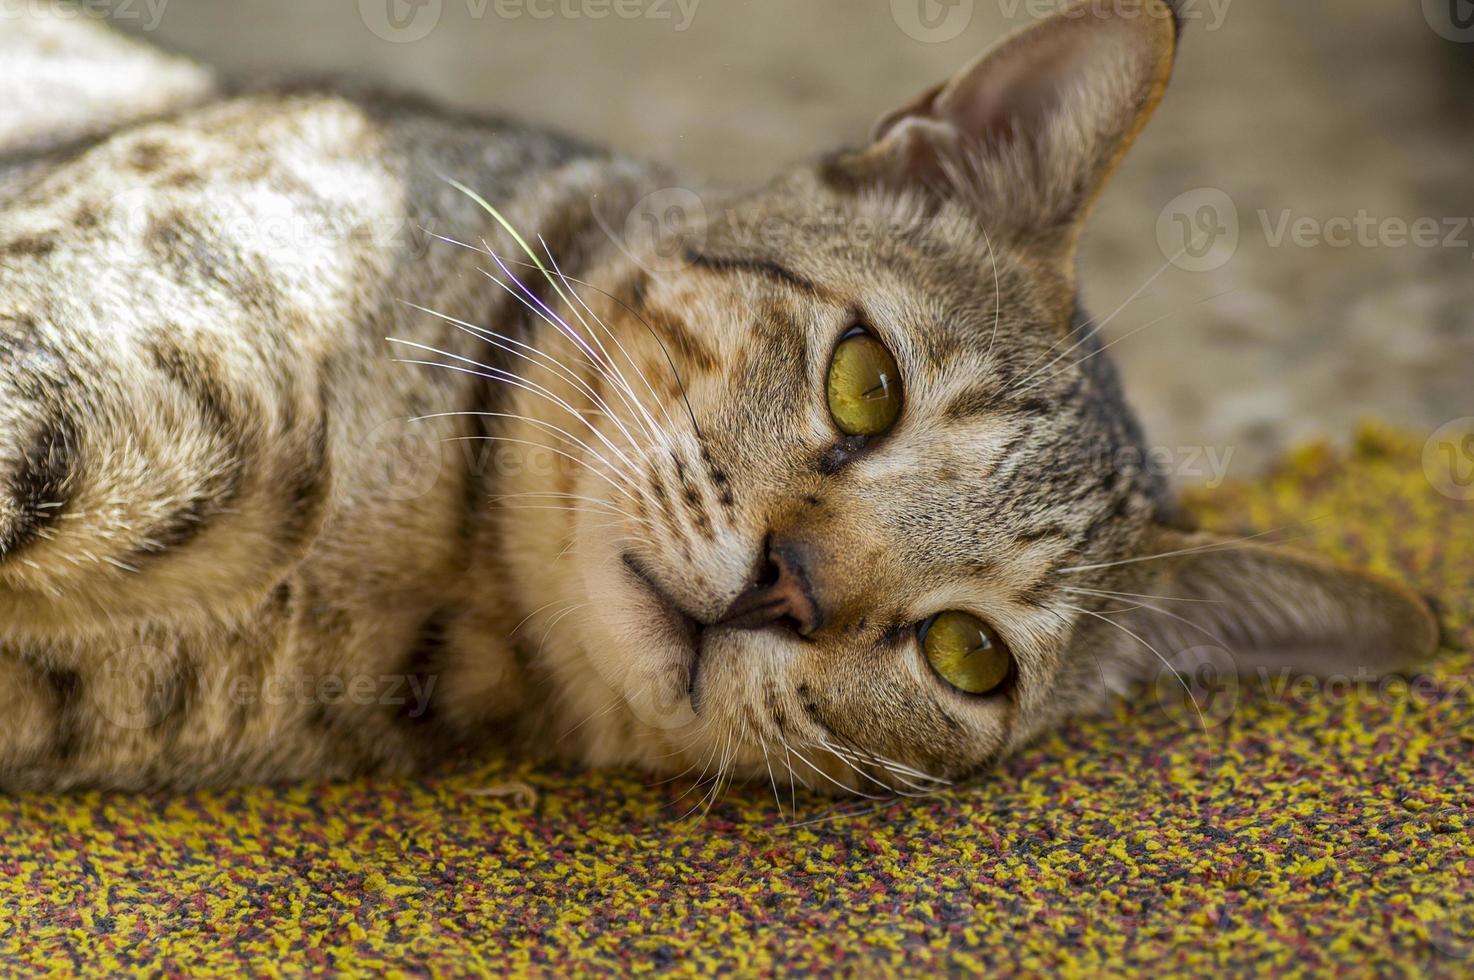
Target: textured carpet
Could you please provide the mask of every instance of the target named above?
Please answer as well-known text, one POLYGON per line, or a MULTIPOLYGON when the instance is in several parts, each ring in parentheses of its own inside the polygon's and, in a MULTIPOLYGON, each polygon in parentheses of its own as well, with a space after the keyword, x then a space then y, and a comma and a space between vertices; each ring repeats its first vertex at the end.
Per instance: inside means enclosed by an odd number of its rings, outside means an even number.
POLYGON ((1299 526, 1304 545, 1394 573, 1437 598, 1449 639, 1427 678, 1410 687, 1308 690, 1244 683, 1208 733, 1190 730, 1148 692, 1139 705, 1049 738, 994 775, 926 800, 891 803, 875 810, 799 795, 799 821, 761 786, 731 789, 704 818, 679 819, 690 784, 654 785, 628 774, 559 772, 497 761, 421 779, 151 798, 116 795, 5 798, 0 808, 0 970, 297 973, 306 968, 432 973, 669 970, 747 974, 819 969, 859 973, 986 969, 1093 974, 1138 970, 1164 975, 1288 968, 1358 974, 1474 972, 1474 825, 1469 814, 1474 752, 1474 506, 1436 493, 1423 474, 1423 441, 1369 428, 1344 457, 1318 446, 1297 453, 1266 479, 1197 496, 1205 521, 1220 528, 1299 526), (518 779, 537 789, 536 801, 471 795, 472 789, 518 779))

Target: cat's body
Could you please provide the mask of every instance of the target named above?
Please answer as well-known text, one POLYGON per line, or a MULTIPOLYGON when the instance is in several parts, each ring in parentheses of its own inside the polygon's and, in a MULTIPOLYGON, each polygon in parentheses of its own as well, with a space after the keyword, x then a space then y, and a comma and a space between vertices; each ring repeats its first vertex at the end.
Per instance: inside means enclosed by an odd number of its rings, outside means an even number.
POLYGON ((587 217, 591 197, 634 200, 659 183, 642 169, 537 132, 385 99, 307 92, 239 97, 119 134, 58 165, 6 210, 0 236, 7 476, 22 489, 5 505, 0 621, 5 622, 3 759, 11 784, 212 781, 341 773, 419 763, 527 702, 508 639, 518 620, 493 540, 494 446, 443 441, 485 432, 483 417, 407 420, 436 412, 496 410, 501 388, 474 374, 399 365, 385 338, 408 340, 483 363, 502 363, 484 341, 407 305, 407 301, 525 336, 519 303, 482 272, 488 257, 432 239, 437 234, 510 252, 510 238, 440 176, 452 174, 494 199, 519 226, 545 233, 570 276, 583 273, 579 255, 612 244, 587 217))
MULTIPOLYGON (((1160 94, 1172 42, 1155 26, 1121 26, 1123 58, 1085 107, 1110 123, 1054 125, 1033 162, 1005 155, 987 175, 921 152, 945 92, 888 119, 874 148, 794 171, 756 193, 704 199, 705 215, 682 217, 680 251, 641 253, 611 231, 670 175, 530 128, 463 116, 397 98, 307 90, 234 96, 105 133, 10 170, 0 222, 0 786, 177 786, 409 770, 516 730, 589 761, 755 773, 822 786, 921 788, 984 764, 1142 673, 1146 628, 1102 621, 1119 591, 1153 593, 1171 560, 1138 564, 1148 553, 1203 546, 1166 530, 1172 511, 1161 477, 1139 465, 1141 439, 1074 298, 1073 241, 1089 199, 1160 94), (821 395, 826 362, 849 328, 885 338, 906 381, 906 415, 873 444, 830 433, 821 395), (912 625, 954 606, 991 619, 1012 649, 1007 693, 960 700, 916 659, 912 625), (886 175, 895 163, 927 171, 917 188, 895 187, 886 175), (938 182, 967 180, 967 194, 933 196, 938 182), (1068 146, 1079 166, 1037 166, 1068 146)), ((1223 636, 1282 651, 1371 636, 1410 656, 1429 646, 1427 616, 1391 587, 1338 572, 1301 611, 1243 617, 1157 623, 1152 638, 1184 648, 1223 636)), ((1254 602, 1329 571, 1253 549, 1230 553, 1254 602)), ((1221 574, 1189 564, 1178 576, 1205 597, 1223 593, 1221 574)))

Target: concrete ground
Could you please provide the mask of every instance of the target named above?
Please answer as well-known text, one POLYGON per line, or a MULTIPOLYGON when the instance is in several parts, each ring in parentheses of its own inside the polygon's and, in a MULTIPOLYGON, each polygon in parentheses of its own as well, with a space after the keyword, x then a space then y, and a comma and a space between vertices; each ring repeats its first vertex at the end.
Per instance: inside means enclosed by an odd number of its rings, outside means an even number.
MULTIPOLYGON (((1342 438, 1366 415, 1427 431, 1474 412, 1474 103, 1474 30, 1438 20, 1441 4, 1351 0, 1319 5, 1187 0, 1188 30, 1170 96, 1097 210, 1083 256, 1087 300, 1100 315, 1120 309, 1106 330, 1154 442, 1164 447, 1212 447, 1235 474, 1250 472, 1290 441, 1321 434, 1342 438), (1198 229, 1187 252, 1184 228, 1198 229)), ((391 81, 464 106, 502 108, 635 153, 662 157, 716 178, 758 179, 780 163, 861 138, 875 116, 963 64, 1003 30, 1059 5, 1055 0, 191 0, 114 0, 117 21, 238 77, 270 72, 346 73, 391 81)), ((1184 470, 1185 481, 1214 475, 1184 470)))

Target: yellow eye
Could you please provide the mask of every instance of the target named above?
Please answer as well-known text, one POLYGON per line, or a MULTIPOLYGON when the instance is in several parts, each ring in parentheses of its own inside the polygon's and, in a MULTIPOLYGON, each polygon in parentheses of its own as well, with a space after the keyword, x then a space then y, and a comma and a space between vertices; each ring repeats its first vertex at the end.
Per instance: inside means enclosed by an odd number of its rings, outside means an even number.
POLYGON ((922 643, 927 659, 935 671, 951 685, 967 693, 984 694, 994 690, 1004 683, 1010 673, 1011 659, 1008 649, 995 631, 981 620, 967 613, 951 611, 936 615, 923 628, 922 643))
POLYGON ((840 341, 835 350, 828 371, 826 390, 829 410, 836 426, 847 436, 876 436, 888 431, 899 417, 902 405, 902 385, 895 359, 882 343, 870 334, 856 330, 840 341))

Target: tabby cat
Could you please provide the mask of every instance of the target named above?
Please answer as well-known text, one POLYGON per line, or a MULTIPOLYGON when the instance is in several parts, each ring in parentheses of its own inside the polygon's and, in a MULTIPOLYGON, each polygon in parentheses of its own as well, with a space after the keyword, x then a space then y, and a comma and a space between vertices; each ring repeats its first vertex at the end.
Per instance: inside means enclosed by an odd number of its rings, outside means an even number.
POLYGON ((207 71, 92 27, 31 16, 6 43, 33 41, 38 92, 6 100, 0 147, 0 785, 10 789, 182 787, 410 771, 491 742, 513 740, 595 764, 714 774, 868 793, 923 791, 998 761, 1053 724, 1136 688, 1196 647, 1227 650, 1237 664, 1333 672, 1409 665, 1434 648, 1436 627, 1423 603, 1398 585, 1261 543, 1194 533, 1172 504, 1076 291, 1075 247, 1092 201, 1164 93, 1181 25, 1164 0, 1074 6, 1022 30, 880 121, 867 145, 835 152, 740 193, 695 188, 662 169, 529 127, 370 92, 306 89, 221 93, 207 71), (46 61, 71 51, 90 69, 47 74, 46 61))

